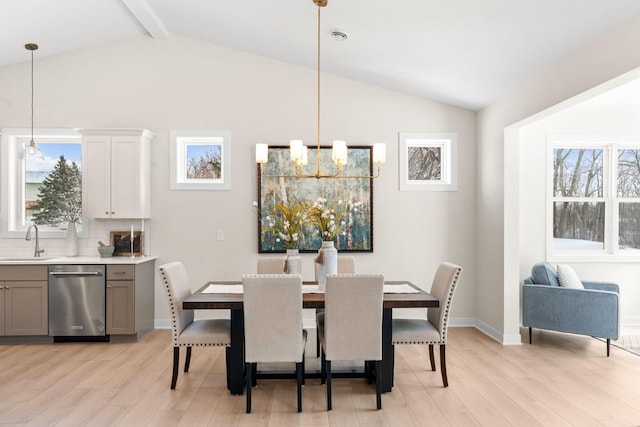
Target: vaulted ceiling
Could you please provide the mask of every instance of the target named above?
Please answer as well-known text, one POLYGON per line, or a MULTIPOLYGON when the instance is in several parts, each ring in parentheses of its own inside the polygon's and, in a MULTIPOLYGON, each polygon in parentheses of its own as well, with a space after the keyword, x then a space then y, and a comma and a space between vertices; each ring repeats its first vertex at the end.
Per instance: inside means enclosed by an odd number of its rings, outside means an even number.
MULTIPOLYGON (((640 13, 640 1, 628 0, 329 0, 329 4, 321 10, 321 70, 326 72, 474 110, 487 106, 508 91, 596 40, 640 13), (348 34, 347 41, 337 41, 330 33, 336 28, 348 34)), ((40 45, 36 59, 145 33, 154 38, 170 37, 176 34, 204 40, 283 61, 315 69, 317 64, 317 9, 312 0, 78 0, 0 0, 0 66, 31 60, 23 44, 32 42, 40 45)))

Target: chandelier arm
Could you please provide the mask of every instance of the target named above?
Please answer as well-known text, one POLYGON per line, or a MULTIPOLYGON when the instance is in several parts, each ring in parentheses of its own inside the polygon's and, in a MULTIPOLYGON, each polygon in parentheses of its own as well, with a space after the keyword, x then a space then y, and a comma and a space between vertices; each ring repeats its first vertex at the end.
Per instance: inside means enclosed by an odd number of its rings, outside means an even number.
POLYGON ((286 174, 263 174, 262 163, 260 163, 260 177, 277 178, 314 178, 318 179, 325 178, 333 178, 340 179, 344 178, 353 179, 374 179, 379 177, 381 170, 381 166, 380 162, 377 162, 377 175, 340 175, 341 171, 339 171, 335 174, 329 175, 317 173, 315 174, 305 174, 301 173, 301 168, 299 171, 296 167, 296 175, 286 174))

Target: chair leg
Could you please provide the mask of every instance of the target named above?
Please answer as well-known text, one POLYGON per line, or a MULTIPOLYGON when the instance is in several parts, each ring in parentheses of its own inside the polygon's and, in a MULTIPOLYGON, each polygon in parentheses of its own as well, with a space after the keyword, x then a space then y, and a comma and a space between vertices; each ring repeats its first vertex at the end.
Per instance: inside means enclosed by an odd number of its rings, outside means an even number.
POLYGON ((189 346, 186 349, 186 358, 185 363, 184 372, 188 372, 189 371, 191 356, 192 348, 193 347, 189 346))
POLYGON ((321 384, 325 384, 327 375, 326 368, 326 356, 324 352, 325 351, 321 351, 321 384))
POLYGON ((306 378, 305 371, 306 373, 305 362, 305 355, 303 351, 302 361, 301 363, 302 375, 301 384, 304 385, 306 385, 306 378))
POLYGON ((532 327, 528 327, 529 333, 529 344, 532 344, 532 327))
POLYGON ((318 328, 316 325, 316 357, 319 357, 320 355, 320 346, 321 346, 319 337, 318 328))
POLYGON ((607 357, 611 356, 610 355, 610 339, 608 339, 606 340, 607 350, 607 357))
POLYGON ((380 410, 381 408, 381 392, 382 388, 380 379, 382 378, 381 372, 382 366, 382 362, 380 361, 376 361, 375 363, 376 377, 376 399, 377 409, 380 410))
POLYGON ((433 344, 429 344, 429 354, 431 367, 432 371, 434 371, 436 370, 434 354, 434 348, 433 344))
POLYGON ((175 389, 176 387, 177 380, 178 376, 179 364, 179 346, 175 346, 174 348, 173 355, 173 368, 171 384, 171 389, 175 389))
POLYGON ((374 369, 375 369, 371 361, 366 361, 364 362, 365 372, 365 376, 368 384, 372 384, 374 380, 374 374, 375 376, 374 369))
POLYGON ((252 363, 251 365, 252 381, 251 386, 254 387, 257 385, 257 363, 252 363))
POLYGON ((446 370, 446 359, 445 355, 446 355, 445 349, 446 345, 442 344, 440 346, 440 353, 441 371, 443 383, 444 387, 448 387, 447 373, 446 370))
POLYGON ((246 390, 246 413, 251 413, 251 401, 252 379, 252 368, 251 363, 245 363, 245 368, 246 376, 245 380, 246 390))
POLYGON ((303 376, 303 370, 304 362, 300 362, 296 364, 297 388, 297 394, 298 412, 302 412, 302 387, 304 374, 303 376))
POLYGON ((331 361, 327 361, 325 362, 326 368, 326 377, 327 399, 327 410, 332 410, 332 405, 331 384, 331 361))
POLYGON ((231 375, 230 370, 231 362, 230 364, 231 356, 231 348, 230 346, 225 348, 225 355, 226 375, 227 389, 230 390, 230 383, 231 375))

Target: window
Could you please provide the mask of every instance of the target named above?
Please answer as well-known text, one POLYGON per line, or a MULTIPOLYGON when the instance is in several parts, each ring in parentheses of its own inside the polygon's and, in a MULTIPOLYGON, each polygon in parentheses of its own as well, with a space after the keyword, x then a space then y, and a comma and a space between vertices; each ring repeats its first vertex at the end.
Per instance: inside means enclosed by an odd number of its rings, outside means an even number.
POLYGON ((2 212, 2 237, 24 237, 26 228, 31 221, 39 225, 41 237, 64 237, 68 221, 72 220, 76 222, 81 236, 85 236, 87 227, 83 227, 81 189, 81 143, 79 134, 72 130, 60 129, 44 129, 34 130, 34 137, 38 147, 35 153, 27 153, 26 149, 31 138, 30 129, 2 129, 2 212))
POLYGON ((549 158, 550 169, 549 186, 550 201, 549 212, 548 253, 555 257, 574 256, 582 258, 586 255, 601 256, 605 259, 629 256, 640 257, 640 138, 600 137, 551 137, 550 141, 549 158))

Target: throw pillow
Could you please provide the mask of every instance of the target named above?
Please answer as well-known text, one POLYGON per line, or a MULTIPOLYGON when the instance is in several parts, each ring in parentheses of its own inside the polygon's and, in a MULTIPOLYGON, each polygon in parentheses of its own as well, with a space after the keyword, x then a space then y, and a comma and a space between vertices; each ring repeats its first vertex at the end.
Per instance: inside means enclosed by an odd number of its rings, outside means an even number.
POLYGON ((577 274, 569 265, 559 264, 557 267, 557 273, 560 286, 570 288, 585 289, 577 274))

